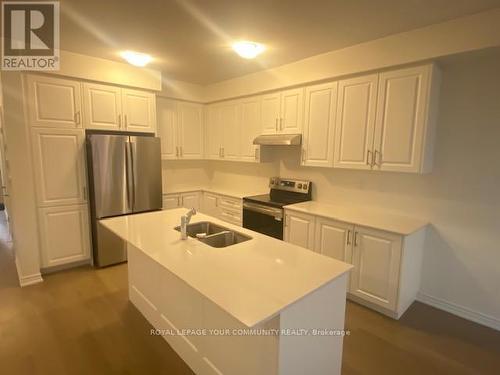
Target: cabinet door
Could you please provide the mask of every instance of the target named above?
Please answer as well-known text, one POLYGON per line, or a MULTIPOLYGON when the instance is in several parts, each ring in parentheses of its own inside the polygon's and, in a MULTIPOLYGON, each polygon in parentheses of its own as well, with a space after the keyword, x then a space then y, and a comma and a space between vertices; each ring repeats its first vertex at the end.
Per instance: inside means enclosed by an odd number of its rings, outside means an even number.
POLYGON ((366 76, 345 80, 339 82, 338 102, 337 115, 335 126, 335 134, 334 167, 342 168, 363 169, 371 169, 375 118, 377 87, 378 76, 375 74, 366 76))
POLYGON ((145 132, 156 132, 156 104, 155 95, 151 93, 139 90, 126 89, 122 89, 122 107, 123 109, 125 128, 130 131, 145 132))
POLYGON ((238 159, 240 150, 240 121, 238 113, 239 108, 237 102, 231 101, 221 105, 220 119, 223 136, 222 157, 225 159, 238 159))
POLYGON ((178 148, 176 123, 177 111, 177 105, 174 101, 162 98, 158 98, 157 105, 158 132, 161 142, 161 151, 162 159, 177 159, 179 151, 178 148))
POLYGON ((81 120, 81 87, 79 82, 66 79, 33 75, 28 75, 26 81, 27 85, 29 113, 30 123, 32 126, 65 128, 78 128, 82 127, 81 120))
POLYGON ((240 156, 242 160, 253 161, 259 161, 259 146, 252 144, 255 138, 262 133, 261 122, 261 104, 260 97, 252 97, 241 101, 240 106, 241 125, 240 142, 241 154, 240 156))
POLYGON ((203 203, 202 205, 203 209, 203 213, 210 216, 217 217, 218 215, 218 196, 214 194, 204 192, 203 195, 203 203))
POLYGON ((190 193, 183 193, 181 196, 181 201, 182 207, 189 208, 187 209, 195 208, 195 210, 199 211, 200 207, 200 196, 199 192, 192 192, 190 193))
POLYGON ((87 83, 83 83, 84 116, 83 119, 85 129, 120 130, 121 126, 122 107, 121 98, 121 89, 113 86, 87 83))
POLYGON ((179 148, 180 157, 184 159, 203 159, 203 129, 202 106, 198 104, 182 102, 178 104, 178 120, 179 142, 180 150, 179 148))
POLYGON ((281 92, 281 112, 278 126, 279 132, 287 134, 298 134, 302 133, 303 116, 304 108, 304 88, 300 88, 296 89, 292 89, 281 92))
POLYGON ((332 167, 333 163, 334 139, 336 106, 337 102, 337 82, 330 83, 312 86, 306 88, 305 122, 304 127, 302 157, 302 165, 332 167))
POLYGON ((86 200, 86 182, 84 168, 84 137, 83 130, 57 129, 40 129, 32 129, 33 160, 36 179, 36 188, 38 204, 40 206, 84 203, 86 200))
POLYGON ((206 129, 205 127, 206 141, 205 149, 206 151, 205 156, 210 159, 218 159, 222 158, 222 146, 224 133, 223 132, 220 115, 221 113, 221 106, 217 104, 218 105, 209 105, 206 110, 206 129))
POLYGON ((162 202, 162 208, 165 210, 169 209, 178 208, 182 205, 180 205, 181 198, 180 200, 180 195, 176 194, 171 194, 173 195, 163 195, 162 202))
POLYGON ((86 205, 75 205, 73 206, 61 206, 41 208, 39 212, 42 266, 47 267, 55 266, 80 261, 88 260, 90 257, 90 235, 88 221, 88 213, 86 205))
POLYGON ((352 245, 354 233, 354 225, 334 220, 326 219, 318 217, 316 221, 315 246, 315 251, 322 254, 344 262, 351 263, 352 261, 352 245))
POLYGON ((392 310, 396 309, 402 241, 401 236, 394 234, 369 228, 361 227, 355 227, 355 232, 352 262, 354 268, 351 273, 350 293, 385 308, 392 310))
POLYGON ((426 110, 429 93, 430 66, 426 66, 387 72, 380 75, 374 148, 376 166, 381 170, 405 172, 419 172, 421 168, 426 120, 426 110))
POLYGON ((315 222, 315 217, 313 216, 301 213, 286 211, 285 214, 285 241, 308 249, 313 250, 314 248, 315 222))
POLYGON ((262 104, 262 132, 265 134, 274 134, 278 132, 278 124, 280 115, 280 111, 281 97, 279 92, 262 96, 261 102, 262 104))

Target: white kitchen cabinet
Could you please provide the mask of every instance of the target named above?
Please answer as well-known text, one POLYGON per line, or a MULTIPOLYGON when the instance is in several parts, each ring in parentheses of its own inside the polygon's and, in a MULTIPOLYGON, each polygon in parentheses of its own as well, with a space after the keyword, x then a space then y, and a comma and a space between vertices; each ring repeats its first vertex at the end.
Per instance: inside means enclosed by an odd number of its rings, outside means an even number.
POLYGON ((115 86, 91 83, 83 83, 83 102, 84 114, 83 119, 84 127, 90 129, 115 130, 121 130, 122 126, 122 96, 121 98, 122 89, 115 86))
POLYGON ((207 192, 203 192, 202 200, 202 212, 207 215, 217 217, 218 213, 218 195, 211 193, 207 192))
POLYGON ((124 119, 124 128, 129 131, 144 132, 156 132, 156 99, 155 94, 141 90, 129 89, 122 89, 122 104, 124 119))
POLYGON ((308 86, 305 91, 305 116, 302 146, 302 151, 301 164, 307 166, 316 166, 333 167, 334 145, 335 119, 337 102, 337 82, 308 86))
POLYGON ((285 210, 285 216, 284 239, 287 242, 312 250, 314 249, 315 223, 315 217, 307 214, 285 210))
POLYGON ((260 147, 253 144, 254 139, 262 133, 262 129, 261 125, 262 121, 261 116, 261 97, 250 97, 240 101, 240 117, 241 121, 240 128, 240 159, 247 161, 253 161, 258 162, 260 159, 260 147))
POLYGON ((335 220, 317 217, 316 221, 315 244, 314 250, 323 255, 348 263, 352 263, 352 246, 354 234, 354 225, 347 223, 335 220))
POLYGON ((160 137, 161 145, 161 153, 162 159, 176 159, 178 156, 178 141, 176 117, 177 117, 177 104, 175 101, 159 97, 157 100, 158 135, 160 137))
POLYGON ((75 128, 82 127, 80 82, 71 80, 46 76, 34 75, 26 75, 25 83, 27 87, 27 99, 29 118, 31 126, 40 127, 75 128))
POLYGON ((39 209, 39 217, 42 267, 51 267, 76 262, 90 260, 90 237, 87 205, 80 205, 45 207, 39 209))
POLYGON ((302 130, 304 107, 304 88, 298 88, 283 91, 262 96, 262 130, 264 134, 300 134, 302 130))
POLYGON ((198 211, 199 211, 201 206, 200 201, 200 192, 189 192, 187 193, 182 193, 180 196, 180 203, 181 207, 187 208, 189 209, 193 208, 198 211))
POLYGON ((281 105, 280 112, 281 114, 279 124, 279 133, 290 134, 300 134, 302 131, 304 104, 304 88, 299 88, 282 91, 281 95, 281 105))
POLYGON ((178 108, 177 117, 178 145, 179 143, 179 158, 184 159, 202 159, 204 155, 204 142, 203 119, 203 106, 199 104, 186 102, 179 102, 177 108, 178 108))
POLYGON ((353 248, 352 263, 355 268, 351 271, 350 286, 350 293, 376 305, 389 310, 396 310, 398 294, 399 275, 402 247, 402 236, 395 234, 359 226, 356 226, 353 241, 353 248))
POLYGON ((220 105, 220 122, 222 129, 222 140, 223 140, 221 152, 222 159, 235 160, 239 159, 240 153, 240 129, 239 106, 237 101, 229 101, 220 105))
POLYGON ((177 208, 181 207, 181 203, 180 194, 164 194, 162 198, 162 208, 165 210, 170 209, 177 208))
POLYGON ((262 96, 261 102, 262 114, 262 130, 264 134, 274 134, 278 132, 278 123, 280 115, 281 95, 278 91, 277 93, 267 94, 262 96))
POLYGON ((432 162, 432 151, 435 122, 432 104, 437 101, 437 90, 439 83, 438 71, 432 65, 421 66, 385 72, 380 74, 374 144, 374 168, 385 171, 424 173, 430 171, 432 162))
POLYGON ((224 140, 224 130, 222 126, 221 119, 221 106, 218 104, 207 105, 206 112, 206 126, 205 130, 206 138, 205 148, 206 152, 205 153, 206 158, 211 159, 222 159, 222 147, 224 140))
POLYGON ((84 143, 84 130, 72 129, 32 128, 31 133, 34 169, 36 180, 37 206, 80 204, 86 202, 86 183, 84 162, 85 158, 84 143))
POLYGON ((334 167, 339 168, 364 169, 371 169, 373 154, 372 148, 373 144, 375 125, 376 106, 378 74, 373 74, 340 81, 338 91, 338 103, 335 127, 334 167))

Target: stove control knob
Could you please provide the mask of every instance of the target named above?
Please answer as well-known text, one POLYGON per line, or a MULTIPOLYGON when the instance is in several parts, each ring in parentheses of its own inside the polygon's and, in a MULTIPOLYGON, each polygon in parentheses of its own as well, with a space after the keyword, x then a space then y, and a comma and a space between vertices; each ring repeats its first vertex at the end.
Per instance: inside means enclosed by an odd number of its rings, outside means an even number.
MULTIPOLYGON (((299 188, 297 189, 302 189, 302 185, 300 182, 297 187, 299 188)), ((305 185, 304 184, 304 186, 305 186, 305 185)))
POLYGON ((307 190, 308 187, 307 184, 303 184, 303 189, 306 190, 307 190))

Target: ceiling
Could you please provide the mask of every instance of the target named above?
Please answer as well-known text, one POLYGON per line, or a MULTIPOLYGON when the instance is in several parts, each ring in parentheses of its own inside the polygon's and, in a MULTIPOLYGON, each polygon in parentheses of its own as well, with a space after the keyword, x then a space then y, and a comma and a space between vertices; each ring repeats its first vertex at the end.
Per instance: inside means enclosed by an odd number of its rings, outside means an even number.
POLYGON ((189 0, 61 0, 61 48, 74 52, 121 61, 118 52, 127 49, 150 53, 156 59, 150 66, 160 70, 166 77, 201 84, 209 84, 288 63, 321 53, 342 48, 367 41, 494 8, 500 7, 500 0, 323 0, 189 0), (229 44, 236 39, 247 39, 264 43, 269 49, 255 60, 243 60, 231 51, 229 44))

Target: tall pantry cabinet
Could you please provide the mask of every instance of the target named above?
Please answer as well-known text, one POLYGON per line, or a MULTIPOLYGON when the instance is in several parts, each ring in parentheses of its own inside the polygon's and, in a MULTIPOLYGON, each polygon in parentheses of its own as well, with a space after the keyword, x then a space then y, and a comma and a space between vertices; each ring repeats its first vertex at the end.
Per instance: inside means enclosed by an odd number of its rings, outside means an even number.
POLYGON ((25 96, 28 114, 35 179, 35 186, 38 215, 42 268, 56 266, 90 259, 90 239, 87 200, 87 187, 85 173, 84 132, 82 124, 82 109, 80 83, 72 80, 36 75, 26 75, 24 82, 26 92, 25 96))

